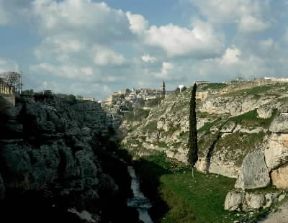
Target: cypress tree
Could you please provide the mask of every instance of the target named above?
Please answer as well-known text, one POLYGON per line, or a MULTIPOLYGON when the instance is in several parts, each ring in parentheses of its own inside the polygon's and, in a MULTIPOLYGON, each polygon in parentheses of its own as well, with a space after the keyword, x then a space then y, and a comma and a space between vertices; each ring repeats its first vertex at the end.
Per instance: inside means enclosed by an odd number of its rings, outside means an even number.
POLYGON ((193 171, 193 169, 198 159, 198 154, 197 135, 197 128, 196 109, 196 95, 197 85, 195 81, 191 93, 190 105, 189 120, 189 130, 188 149, 188 161, 191 166, 192 174, 192 176, 194 176, 193 171))
POLYGON ((163 80, 162 87, 162 94, 163 98, 165 98, 166 92, 166 86, 164 81, 163 80))

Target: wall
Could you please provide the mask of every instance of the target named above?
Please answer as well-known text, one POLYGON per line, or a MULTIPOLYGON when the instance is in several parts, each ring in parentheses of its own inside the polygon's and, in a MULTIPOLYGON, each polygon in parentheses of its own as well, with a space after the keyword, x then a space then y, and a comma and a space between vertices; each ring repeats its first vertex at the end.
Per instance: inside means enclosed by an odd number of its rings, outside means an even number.
POLYGON ((14 108, 15 104, 15 95, 0 95, 0 111, 4 111, 3 110, 13 106, 14 108))

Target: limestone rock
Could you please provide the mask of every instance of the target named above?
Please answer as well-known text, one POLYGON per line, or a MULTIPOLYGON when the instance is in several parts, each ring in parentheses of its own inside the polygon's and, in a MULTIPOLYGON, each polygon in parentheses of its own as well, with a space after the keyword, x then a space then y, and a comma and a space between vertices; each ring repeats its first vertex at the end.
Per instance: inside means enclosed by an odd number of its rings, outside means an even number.
POLYGON ((257 109, 257 114, 259 118, 266 119, 270 118, 272 116, 273 110, 271 107, 272 106, 262 106, 257 109))
POLYGON ((268 169, 270 170, 274 169, 287 162, 288 160, 288 134, 276 134, 274 133, 268 138, 267 147, 264 152, 265 154, 265 159, 268 169))
POLYGON ((253 209, 251 210, 259 209, 263 206, 265 202, 265 198, 263 194, 247 193, 245 195, 245 205, 243 207, 244 211, 246 209, 248 210, 253 209))
POLYGON ((221 128, 220 132, 223 133, 232 133, 236 126, 236 123, 231 121, 228 122, 221 128))
POLYGON ((242 192, 232 191, 230 191, 226 196, 225 200, 224 209, 227 210, 231 211, 240 210, 243 200, 244 197, 242 192))
POLYGON ((272 171, 271 174, 272 184, 278 188, 281 189, 288 189, 288 165, 284 165, 286 166, 281 166, 281 167, 277 169, 272 171))
POLYGON ((275 192, 273 193, 269 193, 265 194, 265 199, 266 201, 265 206, 262 207, 266 208, 271 207, 273 203, 274 203, 279 200, 277 200, 277 199, 279 195, 279 192, 275 192))
POLYGON ((249 189, 262 188, 268 186, 270 182, 270 179, 268 169, 265 163, 264 156, 263 152, 258 150, 257 150, 246 155, 246 156, 243 161, 239 175, 234 188, 249 189))
POLYGON ((288 202, 285 202, 278 207, 276 212, 273 212, 268 215, 264 220, 259 222, 260 223, 287 223, 288 221, 287 208, 288 210, 288 202))
POLYGON ((273 120, 273 121, 270 126, 269 130, 274 133, 288 133, 288 115, 285 113, 283 113, 281 114, 273 120))

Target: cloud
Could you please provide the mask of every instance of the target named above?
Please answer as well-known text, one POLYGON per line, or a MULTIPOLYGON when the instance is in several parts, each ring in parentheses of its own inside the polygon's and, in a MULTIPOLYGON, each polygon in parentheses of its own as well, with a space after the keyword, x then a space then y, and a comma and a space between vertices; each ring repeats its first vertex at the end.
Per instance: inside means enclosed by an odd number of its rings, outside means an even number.
POLYGON ((174 66, 172 63, 167 62, 163 62, 162 65, 161 72, 161 76, 163 76, 163 77, 167 75, 168 74, 173 70, 174 66))
POLYGON ((146 54, 141 57, 142 61, 144 61, 146 63, 153 63, 157 62, 157 58, 152 56, 148 54, 146 54))
POLYGON ((146 44, 162 48, 166 52, 169 57, 189 55, 198 58, 207 58, 217 56, 221 52, 222 46, 222 41, 217 35, 209 24, 201 21, 196 21, 192 29, 181 27, 171 24, 159 27, 155 26, 151 26, 147 32, 145 38, 146 44))
POLYGON ((70 34, 80 37, 84 40, 90 39, 92 36, 94 40, 105 42, 106 44, 115 40, 124 40, 130 37, 129 21, 125 13, 121 10, 116 10, 111 8, 104 2, 99 3, 88 0, 65 0, 61 1, 43 0, 35 0, 33 3, 33 12, 39 19, 39 25, 41 34, 46 35, 51 35, 60 33, 64 31, 70 34))
POLYGON ((0 58, 0 73, 6 72, 8 71, 12 71, 19 72, 19 67, 17 63, 11 60, 3 58, 0 58))
POLYGON ((207 18, 210 23, 218 23, 222 24, 233 23, 237 24, 239 31, 243 32, 252 33, 261 32, 269 28, 270 24, 268 13, 271 7, 271 1, 267 0, 264 1, 262 0, 209 0, 187 0, 191 3, 197 7, 201 14, 207 18))
POLYGON ((240 19, 239 28, 240 32, 249 33, 261 32, 265 30, 270 26, 269 22, 266 22, 262 21, 259 19, 252 16, 244 16, 240 19))
POLYGON ((104 47, 98 45, 93 47, 93 60, 96 65, 104 66, 109 65, 119 65, 124 64, 125 61, 124 56, 108 48, 104 48, 104 47))
POLYGON ((141 34, 146 30, 148 26, 148 22, 142 15, 136 14, 132 14, 131 12, 127 12, 126 14, 129 21, 130 25, 129 27, 132 32, 137 34, 141 34))
POLYGON ((90 80, 90 79, 94 72, 93 73, 93 68, 88 66, 76 66, 72 64, 61 65, 57 65, 46 63, 42 63, 35 65, 31 66, 31 71, 36 73, 43 74, 47 74, 56 76, 64 78, 73 79, 86 80, 90 80))
POLYGON ((226 50, 220 61, 220 64, 225 65, 229 65, 234 64, 238 62, 239 62, 239 58, 241 54, 241 52, 238 48, 232 47, 234 48, 230 48, 226 49, 226 50))

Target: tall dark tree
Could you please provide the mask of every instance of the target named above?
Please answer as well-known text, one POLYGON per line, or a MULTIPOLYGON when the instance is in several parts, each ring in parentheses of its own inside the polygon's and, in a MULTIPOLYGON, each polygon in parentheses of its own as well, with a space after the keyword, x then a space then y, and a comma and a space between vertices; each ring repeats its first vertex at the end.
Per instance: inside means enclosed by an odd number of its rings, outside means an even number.
POLYGON ((163 98, 165 98, 166 92, 166 86, 164 81, 163 80, 162 87, 162 94, 163 98))
POLYGON ((196 109, 196 97, 197 85, 195 81, 191 93, 190 105, 189 120, 189 128, 188 151, 188 161, 191 166, 192 174, 192 176, 194 176, 193 169, 198 159, 198 154, 197 135, 197 128, 196 109))

